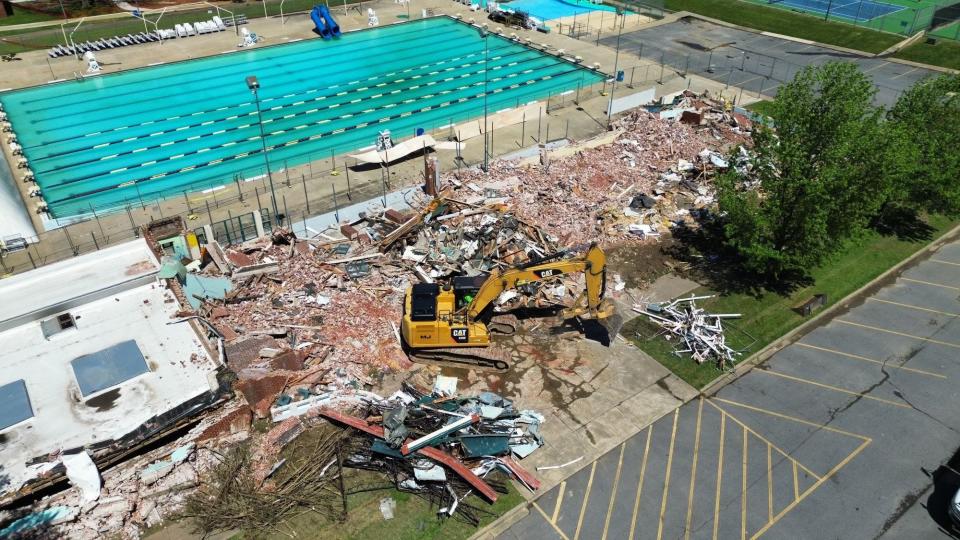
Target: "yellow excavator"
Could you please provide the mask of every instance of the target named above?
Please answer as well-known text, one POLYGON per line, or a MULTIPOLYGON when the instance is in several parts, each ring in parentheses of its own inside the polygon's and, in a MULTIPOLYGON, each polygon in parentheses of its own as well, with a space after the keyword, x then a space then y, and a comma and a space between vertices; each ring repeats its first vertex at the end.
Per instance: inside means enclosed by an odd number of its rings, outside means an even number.
POLYGON ((606 258, 602 249, 593 243, 583 256, 569 257, 566 251, 516 267, 494 271, 488 276, 454 278, 451 284, 442 287, 435 283, 413 284, 406 293, 401 332, 410 354, 415 360, 465 365, 502 370, 509 368, 509 353, 491 345, 491 334, 512 334, 516 327, 516 317, 508 314, 491 315, 490 305, 505 291, 564 274, 584 272, 586 287, 573 306, 562 310, 561 315, 564 320, 575 317, 603 320, 614 314, 614 306, 608 299, 604 299, 606 258))

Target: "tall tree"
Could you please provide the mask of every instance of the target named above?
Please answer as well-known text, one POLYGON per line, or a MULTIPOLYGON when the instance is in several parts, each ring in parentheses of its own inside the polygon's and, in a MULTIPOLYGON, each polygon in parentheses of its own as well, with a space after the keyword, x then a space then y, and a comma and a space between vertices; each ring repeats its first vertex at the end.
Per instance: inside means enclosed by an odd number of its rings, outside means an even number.
POLYGON ((871 105, 875 91, 870 80, 851 63, 828 63, 818 67, 809 66, 798 73, 795 79, 780 88, 771 108, 771 115, 776 121, 776 131, 761 126, 754 134, 753 178, 760 181, 757 191, 741 189, 736 172, 724 178, 719 183, 719 208, 726 216, 725 232, 728 245, 740 253, 751 270, 776 277, 786 270, 806 269, 821 262, 836 249, 844 239, 861 231, 889 196, 888 175, 882 173, 882 155, 886 146, 880 112, 871 105))
POLYGON ((923 211, 956 215, 960 213, 960 75, 954 74, 923 80, 902 94, 888 114, 887 138, 898 143, 892 150, 898 154, 888 160, 902 165, 895 184, 895 191, 889 199, 889 204, 906 206, 923 211))

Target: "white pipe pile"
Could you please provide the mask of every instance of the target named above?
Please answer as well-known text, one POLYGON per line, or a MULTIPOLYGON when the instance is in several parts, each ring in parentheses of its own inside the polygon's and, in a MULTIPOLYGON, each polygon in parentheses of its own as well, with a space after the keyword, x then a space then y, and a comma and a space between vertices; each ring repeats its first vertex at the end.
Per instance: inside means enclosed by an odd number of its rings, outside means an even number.
POLYGON ((726 362, 733 366, 735 356, 742 354, 726 344, 722 319, 739 318, 742 314, 712 314, 696 306, 696 301, 708 299, 715 296, 692 296, 688 298, 681 298, 665 304, 653 303, 635 304, 632 310, 647 316, 651 321, 662 329, 662 333, 670 340, 674 335, 679 341, 673 352, 679 356, 689 354, 699 365, 712 359, 722 368, 726 362))

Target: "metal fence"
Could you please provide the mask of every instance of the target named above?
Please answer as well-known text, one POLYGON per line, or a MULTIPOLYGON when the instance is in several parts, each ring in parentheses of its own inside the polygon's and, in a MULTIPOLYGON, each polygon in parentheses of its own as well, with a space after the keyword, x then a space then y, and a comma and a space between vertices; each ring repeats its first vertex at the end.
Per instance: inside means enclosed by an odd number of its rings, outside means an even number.
MULTIPOLYGON (((227 24, 265 17, 277 18, 286 23, 290 17, 308 17, 307 12, 320 0, 274 0, 248 1, 217 5, 201 2, 160 9, 144 9, 140 12, 109 14, 78 19, 74 18, 63 22, 19 30, 4 30, 0 26, 0 53, 4 54, 49 49, 59 44, 66 45, 142 32, 151 32, 157 29, 172 28, 177 24, 209 20, 215 15, 220 16, 227 24)), ((372 0, 322 0, 336 15, 365 9, 365 5, 373 4, 372 0)), ((238 32, 237 25, 227 31, 238 32)))
MULTIPOLYGON (((756 53, 727 54, 711 50, 682 53, 663 49, 648 43, 631 50, 621 49, 621 55, 634 54, 641 58, 646 58, 660 64, 658 80, 662 80, 666 72, 673 72, 682 77, 694 74, 724 83, 726 88, 739 87, 737 103, 741 102, 743 97, 759 97, 763 95, 775 95, 776 87, 793 79, 806 66, 789 62, 779 58, 756 53)), ((877 91, 874 97, 875 104, 891 105, 898 99, 903 90, 874 83, 877 91)), ((635 74, 625 73, 625 79, 632 79, 635 74)))
MULTIPOLYGON (((109 211, 92 209, 88 215, 55 223, 59 228, 48 230, 31 239, 26 248, 1 254, 0 269, 1 274, 14 274, 137 238, 142 227, 155 219, 180 216, 190 229, 202 231, 203 224, 212 225, 214 237, 223 244, 234 244, 249 238, 256 225, 249 216, 256 213, 271 224, 271 192, 266 174, 246 180, 239 175, 229 179, 219 179, 197 189, 171 198, 133 199, 109 211)), ((350 171, 355 164, 343 156, 327 154, 311 156, 311 161, 301 166, 272 170, 280 225, 287 227, 314 216, 334 211, 345 204, 386 196, 387 192, 401 185, 414 184, 422 180, 419 173, 406 178, 392 179, 389 167, 381 167, 379 173, 368 174, 362 179, 350 171), (346 192, 336 184, 337 178, 345 180, 346 192)), ((567 137, 570 125, 551 125, 551 116, 526 119, 520 129, 518 147, 567 137)), ((600 94, 607 87, 604 81, 578 89, 579 98, 571 92, 547 96, 546 103, 548 113, 600 94)), ((471 159, 459 152, 451 163, 457 170, 481 164, 482 158, 471 159)), ((429 132, 439 140, 453 136, 452 126, 434 126, 429 132)), ((503 136, 495 132, 490 135, 492 147, 494 138, 503 136)))

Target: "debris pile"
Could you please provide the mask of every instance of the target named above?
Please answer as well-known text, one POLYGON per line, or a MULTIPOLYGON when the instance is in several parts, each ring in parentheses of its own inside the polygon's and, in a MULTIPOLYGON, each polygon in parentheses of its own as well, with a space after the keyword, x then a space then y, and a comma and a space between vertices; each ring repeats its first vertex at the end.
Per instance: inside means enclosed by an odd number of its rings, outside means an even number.
POLYGON ((391 479, 397 489, 423 497, 439 508, 438 514, 457 517, 476 526, 486 510, 464 501, 473 492, 492 504, 497 498, 497 493, 506 493, 503 485, 494 478, 495 471, 512 476, 531 491, 539 488, 539 481, 515 462, 513 456, 523 459, 545 443, 539 431, 544 417, 535 411, 515 409, 512 402, 492 392, 484 392, 474 397, 455 395, 456 379, 440 376, 432 391, 426 392, 407 383, 387 399, 366 399, 362 406, 353 407, 353 415, 323 406, 315 409, 317 415, 355 430, 363 436, 363 441, 345 462, 346 466, 379 472, 391 479))
POLYGON ((739 318, 741 314, 712 314, 696 306, 696 301, 708 299, 715 296, 691 296, 687 298, 677 299, 665 304, 651 303, 634 305, 633 310, 649 317, 650 321, 661 328, 661 332, 668 340, 676 338, 678 342, 673 351, 677 356, 688 354, 699 364, 713 359, 721 369, 726 365, 733 366, 735 357, 742 352, 727 346, 722 319, 739 318))

